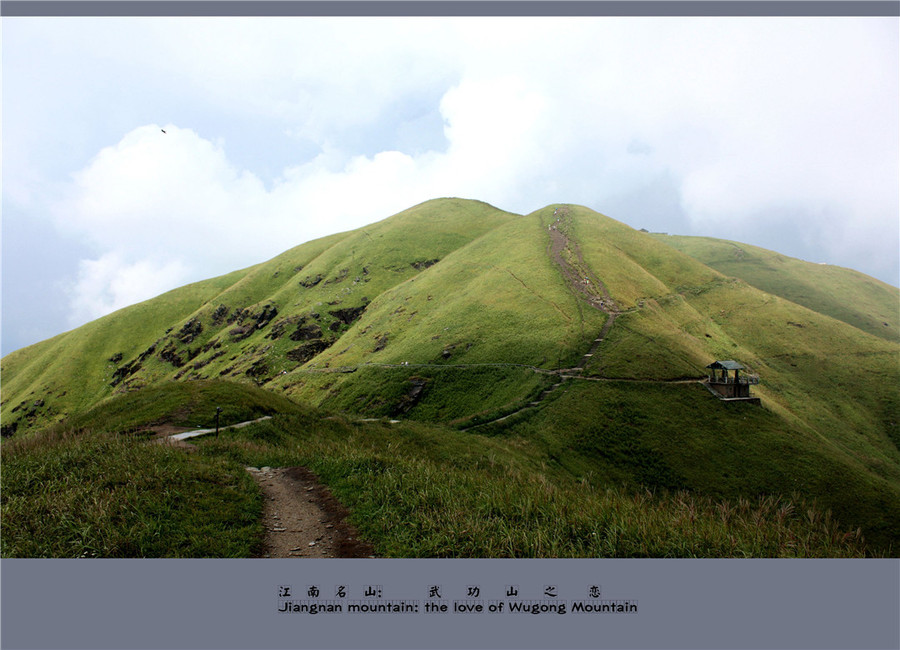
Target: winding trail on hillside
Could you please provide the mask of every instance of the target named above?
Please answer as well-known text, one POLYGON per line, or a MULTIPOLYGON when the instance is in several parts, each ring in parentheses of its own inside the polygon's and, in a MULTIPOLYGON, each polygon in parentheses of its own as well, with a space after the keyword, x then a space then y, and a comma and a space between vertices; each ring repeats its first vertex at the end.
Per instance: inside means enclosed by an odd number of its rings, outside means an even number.
MULTIPOLYGON (((567 282, 568 288, 578 297, 582 297, 590 307, 606 314, 607 318, 600 331, 594 339, 590 348, 581 358, 578 367, 548 371, 559 376, 559 381, 540 393, 537 398, 502 416, 470 426, 460 428, 464 431, 502 421, 526 410, 535 408, 561 387, 565 381, 572 379, 581 379, 604 380, 600 378, 589 378, 583 377, 584 368, 595 356, 614 325, 616 319, 622 312, 612 298, 606 286, 585 262, 575 239, 569 235, 571 224, 569 206, 561 206, 554 211, 554 221, 548 226, 549 240, 547 254, 557 266, 567 282)), ((578 301, 580 311, 582 302, 578 301)))
MULTIPOLYGON (((619 316, 639 309, 642 305, 623 310, 617 305, 603 281, 599 279, 584 259, 577 241, 570 233, 572 226, 569 206, 561 206, 554 211, 553 219, 548 226, 548 242, 545 253, 556 265, 566 282, 566 286, 576 298, 576 304, 581 315, 581 332, 585 337, 583 312, 584 304, 605 314, 605 322, 594 338, 589 348, 580 358, 577 366, 570 368, 547 369, 527 364, 513 363, 473 363, 467 364, 437 363, 377 363, 367 362, 356 365, 298 369, 293 372, 316 374, 321 373, 352 373, 362 368, 423 368, 446 369, 501 367, 526 369, 539 374, 554 375, 559 379, 531 400, 524 402, 514 402, 501 408, 504 415, 470 425, 479 415, 470 416, 454 423, 460 430, 465 431, 504 420, 524 411, 535 408, 570 380, 579 380, 599 382, 624 382, 676 384, 698 383, 702 380, 695 377, 659 379, 584 376, 584 369, 592 361, 596 362, 602 344, 607 338, 619 316)), ((520 279, 510 272, 513 277, 528 288, 520 279)))
POLYGON ((260 557, 266 558, 364 558, 373 557, 373 550, 370 545, 358 539, 355 529, 346 522, 347 511, 310 470, 300 466, 283 468, 261 467, 245 467, 257 482, 264 494, 264 502, 262 523, 265 529, 264 547, 260 557))
MULTIPOLYGON (((263 546, 259 556, 265 558, 365 558, 374 557, 371 545, 359 539, 356 531, 346 520, 348 512, 316 475, 306 468, 296 467, 245 467, 246 471, 254 478, 264 496, 262 522, 265 532, 263 546)), ((216 429, 190 429, 161 425, 150 429, 158 436, 151 442, 171 445, 194 453, 198 448, 184 439, 215 433, 216 429)), ((272 418, 265 416, 257 419, 220 427, 221 432, 245 427, 272 418)))

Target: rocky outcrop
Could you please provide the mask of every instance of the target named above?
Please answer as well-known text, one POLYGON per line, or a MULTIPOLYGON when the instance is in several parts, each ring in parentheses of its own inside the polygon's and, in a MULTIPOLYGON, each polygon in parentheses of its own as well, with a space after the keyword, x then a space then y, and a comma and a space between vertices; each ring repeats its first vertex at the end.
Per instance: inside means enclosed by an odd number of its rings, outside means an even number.
POLYGON ((298 325, 295 331, 289 336, 290 340, 297 341, 305 341, 317 339, 321 339, 322 335, 322 331, 320 326, 314 323, 309 325, 304 325, 302 321, 298 325))
POLYGON ((368 302, 364 298, 364 304, 357 307, 351 307, 334 310, 328 312, 342 323, 346 325, 350 325, 360 317, 368 305, 368 302))
POLYGON ((286 352, 286 357, 299 363, 305 363, 329 347, 331 343, 317 339, 286 352))
POLYGON ((192 342, 203 330, 202 324, 198 318, 191 318, 181 329, 176 336, 181 343, 188 344, 192 342))
POLYGON ((312 278, 308 276, 303 280, 299 281, 300 285, 307 288, 311 288, 317 285, 323 280, 323 275, 319 274, 312 278))
POLYGON ((230 330, 229 334, 235 342, 245 339, 255 332, 265 327, 277 316, 278 312, 277 307, 271 304, 263 307, 261 312, 251 313, 247 308, 233 313, 231 322, 237 323, 237 327, 230 330))
POLYGON ((406 395, 403 396, 393 409, 393 415, 398 416, 408 412, 419 402, 423 395, 427 384, 427 380, 420 377, 411 377, 409 380, 410 386, 406 395))
POLYGON ((422 260, 411 262, 410 265, 417 270, 423 270, 432 266, 441 260, 437 259, 431 259, 429 260, 422 260))

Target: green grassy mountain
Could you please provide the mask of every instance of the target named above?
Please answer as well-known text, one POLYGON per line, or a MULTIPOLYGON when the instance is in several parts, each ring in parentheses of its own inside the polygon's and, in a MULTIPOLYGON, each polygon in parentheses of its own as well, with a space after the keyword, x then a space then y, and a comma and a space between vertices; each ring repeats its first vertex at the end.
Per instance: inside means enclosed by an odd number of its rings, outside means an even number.
POLYGON ((665 235, 654 234, 653 236, 728 276, 737 277, 757 288, 843 321, 867 332, 894 342, 900 341, 900 310, 897 303, 897 288, 854 270, 825 264, 811 263, 757 247, 714 238, 665 235))
MULTIPOLYGON (((428 474, 482 468, 489 457, 506 466, 497 476, 537 476, 558 486, 581 485, 593 489, 658 490, 738 503, 763 496, 817 501, 846 531, 860 527, 874 552, 896 553, 900 532, 899 290, 850 270, 804 263, 745 245, 717 240, 649 235, 580 206, 556 205, 518 216, 476 201, 440 198, 371 225, 304 244, 260 265, 177 289, 2 358, 4 435, 22 439, 50 426, 68 427, 93 409, 112 409, 124 399, 158 387, 216 381, 281 396, 329 417, 398 419, 400 429, 366 425, 356 434, 328 432, 341 438, 341 459, 330 465, 326 442, 317 461, 349 502, 362 498, 346 460, 364 454, 414 480, 416 462, 428 474), (763 405, 721 402, 697 382, 714 359, 737 359, 761 380, 754 390, 763 405)), ((363 514, 387 506, 370 501, 354 504, 359 528, 386 539, 363 514)), ((234 456, 251 453, 242 445, 210 444, 208 449, 234 456)), ((395 541, 383 542, 397 553, 430 553, 395 541)), ((283 430, 267 448, 292 448, 283 430)), ((472 553, 503 553, 489 543, 472 553)), ((811 514, 807 523, 821 533, 821 523, 811 514)), ((683 554, 704 554, 691 546, 683 554)))

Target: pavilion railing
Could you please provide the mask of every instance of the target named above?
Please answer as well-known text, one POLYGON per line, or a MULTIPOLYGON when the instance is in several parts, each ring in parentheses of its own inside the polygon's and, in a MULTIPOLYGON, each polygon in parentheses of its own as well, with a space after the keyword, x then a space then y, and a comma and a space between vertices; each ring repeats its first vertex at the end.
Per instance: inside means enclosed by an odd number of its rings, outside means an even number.
POLYGON ((759 385, 759 377, 756 375, 743 375, 738 377, 736 382, 734 377, 729 376, 724 378, 714 376, 710 376, 708 380, 710 384, 734 384, 736 383, 740 385, 759 385))

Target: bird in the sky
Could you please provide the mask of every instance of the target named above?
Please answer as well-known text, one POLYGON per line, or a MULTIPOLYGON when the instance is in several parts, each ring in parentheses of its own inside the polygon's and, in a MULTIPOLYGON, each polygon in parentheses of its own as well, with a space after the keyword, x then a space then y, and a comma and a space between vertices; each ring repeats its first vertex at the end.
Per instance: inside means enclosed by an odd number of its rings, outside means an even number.
POLYGON ((163 129, 161 129, 162 133, 166 134, 165 133, 167 132, 163 129))

